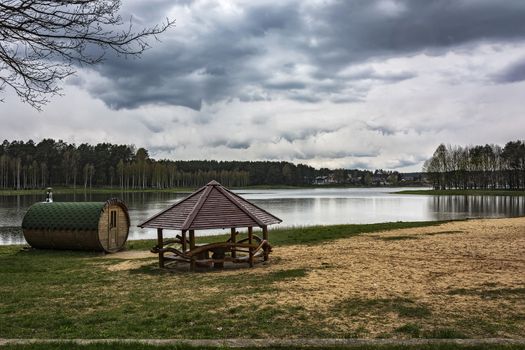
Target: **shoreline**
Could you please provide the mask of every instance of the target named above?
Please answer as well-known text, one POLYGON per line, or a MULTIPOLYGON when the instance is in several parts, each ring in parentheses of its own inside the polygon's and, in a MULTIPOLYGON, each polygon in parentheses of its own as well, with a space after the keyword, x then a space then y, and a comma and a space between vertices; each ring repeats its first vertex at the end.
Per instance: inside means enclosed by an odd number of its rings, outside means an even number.
MULTIPOLYGON (((327 241, 336 239, 345 238, 344 231, 350 231, 352 236, 357 234, 381 231, 388 231, 406 228, 434 226, 449 222, 448 220, 437 220, 433 221, 405 221, 380 223, 360 224, 319 225, 304 226, 296 227, 287 227, 277 228, 270 230, 270 234, 275 235, 282 238, 275 241, 279 244, 293 244, 307 237, 309 242, 321 241, 327 241), (317 235, 318 231, 328 233, 317 235), (293 237, 299 235, 297 239, 293 237)), ((152 238, 140 239, 128 239, 124 251, 131 250, 149 249, 156 244, 156 239, 152 238)), ((213 235, 196 236, 199 241, 205 241, 210 243, 223 240, 229 238, 229 234, 217 234, 213 235)), ((20 247, 27 246, 27 243, 17 243, 13 244, 0 244, 0 247, 20 247)), ((21 227, 11 226, 13 227, 0 227, 0 235, 2 232, 2 228, 14 229, 18 230, 21 235, 23 235, 21 227)), ((451 221, 463 221, 460 219, 451 221)))
POLYGON ((405 190, 394 192, 393 194, 425 195, 440 196, 456 196, 460 195, 469 196, 525 196, 525 190, 485 190, 475 189, 467 190, 451 189, 447 190, 421 189, 416 190, 405 190))
MULTIPOLYGON (((285 186, 255 185, 256 186, 238 187, 232 187, 231 190, 300 190, 333 189, 382 189, 403 188, 403 190, 389 193, 392 194, 419 195, 444 196, 456 196, 460 195, 467 196, 525 196, 525 190, 486 190, 476 189, 462 190, 458 189, 440 190, 429 189, 423 186, 359 186, 337 185, 286 186, 285 186)), ((151 189, 153 188, 140 189, 102 188, 98 187, 90 189, 78 188, 54 187, 52 193, 61 195, 66 194, 122 194, 145 193, 190 193, 198 189, 191 187, 184 187, 160 189, 151 189)), ((9 190, 2 189, 0 192, 0 197, 34 195, 45 195, 45 189, 31 189, 9 190)))
MULTIPOLYGON (((488 220, 505 220, 521 218, 525 217, 525 212, 523 215, 499 217, 474 218, 464 218, 448 220, 408 221, 386 222, 359 224, 340 224, 281 227, 270 230, 270 234, 281 236, 288 236, 284 240, 278 239, 277 242, 285 245, 294 244, 301 241, 305 237, 299 237, 291 242, 288 241, 292 236, 306 233, 309 237, 308 242, 323 242, 347 238, 339 233, 345 230, 349 230, 353 232, 352 236, 355 234, 363 234, 384 231, 385 232, 410 228, 421 228, 429 226, 436 226, 450 223, 473 222, 488 220), (328 234, 322 234, 318 237, 315 237, 314 231, 321 232, 331 232, 328 234)), ((128 239, 125 247, 122 251, 134 251, 144 249, 148 250, 157 243, 155 238, 139 238, 137 239, 128 239)), ((220 241, 229 238, 229 234, 213 234, 196 237, 200 241, 205 241, 211 243, 220 241)), ((18 226, 7 226, 5 227, 0 227, 0 234, 12 232, 16 230, 18 234, 23 235, 22 228, 18 226)), ((0 247, 22 247, 29 245, 26 243, 0 244, 0 247)))
MULTIPOLYGON (((74 188, 64 187, 53 187, 53 194, 102 194, 106 193, 110 194, 115 193, 190 193, 199 188, 197 187, 185 187, 158 189, 151 188, 141 189, 123 189, 116 187, 112 188, 98 187, 89 188, 85 189, 81 187, 74 188)), ((255 186, 235 187, 231 187, 232 190, 287 190, 323 189, 353 189, 382 188, 386 189, 391 188, 427 188, 429 187, 411 186, 360 186, 338 185, 315 185, 289 186, 275 185, 277 186, 267 185, 253 185, 255 186)), ((0 196, 37 195, 45 195, 45 189, 31 189, 9 190, 2 189, 0 192, 0 196)))

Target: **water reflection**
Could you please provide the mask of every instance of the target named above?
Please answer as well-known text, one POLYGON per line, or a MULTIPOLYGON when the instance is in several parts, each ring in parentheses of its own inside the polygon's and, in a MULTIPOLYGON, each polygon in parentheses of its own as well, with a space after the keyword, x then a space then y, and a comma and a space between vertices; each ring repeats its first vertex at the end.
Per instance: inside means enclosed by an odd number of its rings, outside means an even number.
POLYGON ((468 217, 471 218, 483 218, 514 217, 524 215, 525 198, 521 196, 434 196, 428 202, 428 210, 433 212, 433 216, 438 220, 459 219, 468 217))
MULTIPOLYGON (((416 196, 391 194, 400 189, 364 189, 316 189, 294 190, 245 190, 236 192, 284 220, 282 226, 293 226, 404 221, 447 220, 452 219, 490 217, 508 217, 524 215, 525 197, 481 196, 416 196)), ((54 197, 55 201, 103 201, 114 196, 121 198, 129 205, 131 221, 130 239, 156 238, 155 230, 143 230, 135 226, 155 213, 184 198, 188 194, 160 193, 131 193, 93 194, 80 192, 76 194, 61 195, 57 193, 54 197)), ((0 244, 19 244, 24 242, 20 227, 24 215, 30 205, 44 199, 43 195, 0 196, 0 244)), ((199 232, 201 234, 220 233, 221 230, 199 232)))

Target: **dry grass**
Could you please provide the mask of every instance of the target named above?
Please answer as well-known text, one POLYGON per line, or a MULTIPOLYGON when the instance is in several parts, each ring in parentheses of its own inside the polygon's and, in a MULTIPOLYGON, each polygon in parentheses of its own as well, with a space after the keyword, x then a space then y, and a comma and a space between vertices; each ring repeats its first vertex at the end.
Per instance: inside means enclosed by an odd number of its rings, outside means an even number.
MULTIPOLYGON (((273 300, 279 305, 286 308, 298 307, 315 316, 311 321, 324 332, 372 337, 393 334, 402 337, 413 334, 415 325, 417 329, 462 329, 465 323, 477 323, 470 336, 482 336, 486 330, 503 337, 525 336, 525 218, 452 221, 437 227, 421 227, 374 233, 328 242, 318 245, 294 245, 274 248, 273 263, 252 271, 248 274, 278 274, 283 271, 307 271, 275 283, 270 291, 260 293, 259 297, 273 300)), ((144 259, 153 255, 142 251, 126 251, 107 257, 128 260, 109 267, 112 271, 134 269, 152 262, 144 259)), ((241 297, 237 296, 228 302, 228 308, 245 305, 253 296, 241 297)), ((225 277, 237 274, 234 269, 220 272, 225 277)), ((202 292, 217 293, 216 287, 208 286, 202 292)))
MULTIPOLYGON (((267 293, 267 297, 277 301, 281 306, 300 306, 316 316, 312 321, 332 332, 336 329, 339 333, 358 334, 374 337, 394 331, 409 323, 415 323, 420 329, 436 329, 440 327, 462 328, 461 323, 475 323, 470 328, 474 334, 468 336, 481 336, 487 331, 503 336, 525 336, 525 218, 451 222, 440 226, 397 230, 370 234, 330 242, 316 246, 301 245, 276 248, 273 255, 281 260, 267 268, 268 272, 281 269, 304 269, 308 271, 306 276, 275 283, 279 290, 267 293), (399 306, 404 300, 409 312, 399 312, 399 306), (348 306, 357 303, 366 306, 356 309, 348 306)), ((236 299, 241 305, 244 300, 236 299)))

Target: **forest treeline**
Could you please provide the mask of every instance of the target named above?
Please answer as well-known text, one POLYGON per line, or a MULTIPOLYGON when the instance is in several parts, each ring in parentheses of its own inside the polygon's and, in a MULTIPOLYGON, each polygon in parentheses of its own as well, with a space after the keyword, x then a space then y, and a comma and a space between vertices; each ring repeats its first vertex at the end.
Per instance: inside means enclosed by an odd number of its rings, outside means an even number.
POLYGON ((61 140, 45 139, 37 143, 31 141, 4 141, 0 146, 0 189, 24 189, 43 188, 51 186, 84 187, 119 187, 123 189, 170 188, 181 187, 198 187, 213 179, 217 180, 226 186, 239 187, 251 185, 301 185, 312 184, 317 177, 332 177, 334 183, 348 183, 352 178, 360 184, 366 185, 373 175, 371 171, 315 169, 307 165, 270 161, 219 161, 205 160, 185 161, 157 160, 150 158, 148 150, 128 145, 119 145, 107 143, 92 145, 84 143, 79 145, 69 144, 61 140))
POLYGON ((510 141, 503 147, 491 144, 461 147, 461 146, 439 145, 431 158, 425 162, 423 169, 435 189, 525 189, 525 145, 524 141, 510 141))

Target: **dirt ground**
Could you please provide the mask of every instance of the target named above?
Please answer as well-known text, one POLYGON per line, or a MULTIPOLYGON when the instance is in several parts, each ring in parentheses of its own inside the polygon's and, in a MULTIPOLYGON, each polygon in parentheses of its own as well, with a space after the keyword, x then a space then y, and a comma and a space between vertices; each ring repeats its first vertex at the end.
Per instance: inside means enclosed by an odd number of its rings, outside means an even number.
MULTIPOLYGON (((274 247, 271 264, 252 269, 249 273, 269 273, 275 271, 299 269, 306 271, 305 276, 274 282, 277 289, 262 295, 285 307, 299 306, 312 316, 312 322, 318 322, 319 326, 351 333, 357 325, 368 337, 377 337, 408 325, 422 329, 453 328, 457 325, 468 324, 473 333, 468 336, 482 336, 487 332, 494 336, 525 337, 525 217, 518 218, 457 221, 437 226, 379 232, 328 242, 318 245, 302 245, 274 247)), ((116 265, 114 269, 133 269, 152 260, 129 261, 135 259, 143 259, 154 254, 142 252, 125 252, 109 256, 126 260, 116 265)), ((231 301, 240 305, 249 301, 238 298, 231 301)), ((235 271, 224 271, 225 275, 238 273, 235 271)))

